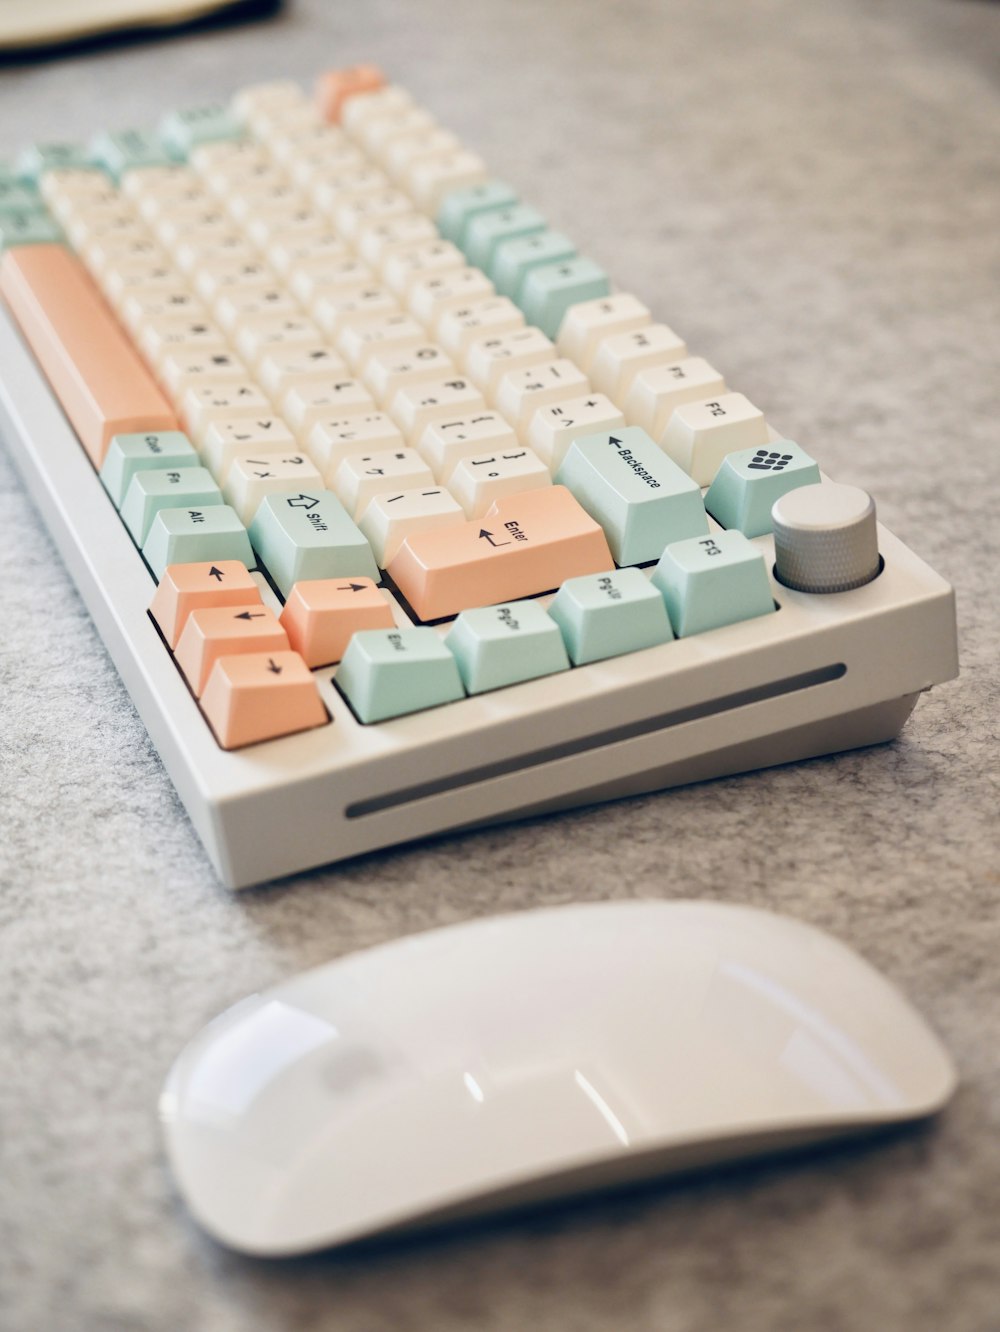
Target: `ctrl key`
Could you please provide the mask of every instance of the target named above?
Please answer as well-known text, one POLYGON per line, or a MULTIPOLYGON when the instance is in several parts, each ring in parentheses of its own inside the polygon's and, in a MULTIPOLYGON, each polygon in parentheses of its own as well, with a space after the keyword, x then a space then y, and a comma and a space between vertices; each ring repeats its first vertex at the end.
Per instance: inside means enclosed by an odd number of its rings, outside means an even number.
POLYGON ((324 725, 329 718, 319 694, 315 678, 297 653, 288 650, 224 656, 216 660, 201 700, 201 708, 222 748, 233 749, 324 725))
POLYGON ((334 680, 362 723, 377 722, 462 699, 464 692, 456 660, 434 630, 426 627, 360 630, 351 639, 334 680))

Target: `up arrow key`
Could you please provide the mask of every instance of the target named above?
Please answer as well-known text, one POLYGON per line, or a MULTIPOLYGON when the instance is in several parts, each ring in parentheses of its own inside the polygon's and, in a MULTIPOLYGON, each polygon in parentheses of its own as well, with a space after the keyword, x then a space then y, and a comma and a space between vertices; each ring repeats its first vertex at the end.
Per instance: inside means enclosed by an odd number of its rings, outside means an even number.
POLYGON ((208 573, 210 577, 214 578, 217 582, 221 582, 225 575, 222 570, 219 569, 213 564, 208 573))

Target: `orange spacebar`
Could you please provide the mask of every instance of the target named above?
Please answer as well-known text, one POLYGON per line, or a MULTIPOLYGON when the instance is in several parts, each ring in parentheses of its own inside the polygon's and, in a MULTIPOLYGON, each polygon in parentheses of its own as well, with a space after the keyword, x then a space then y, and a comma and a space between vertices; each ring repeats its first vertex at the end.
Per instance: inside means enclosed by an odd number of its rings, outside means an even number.
POLYGON ((0 263, 0 290, 93 463, 100 467, 112 436, 122 433, 179 429, 175 415, 80 261, 61 244, 40 244, 10 248, 0 263))
POLYGON ((614 570, 614 562, 602 530, 565 487, 553 485, 498 499, 483 518, 461 525, 417 533, 406 539, 388 566, 388 572, 418 618, 425 621, 456 614, 462 610, 530 596, 558 588, 568 577, 614 570))

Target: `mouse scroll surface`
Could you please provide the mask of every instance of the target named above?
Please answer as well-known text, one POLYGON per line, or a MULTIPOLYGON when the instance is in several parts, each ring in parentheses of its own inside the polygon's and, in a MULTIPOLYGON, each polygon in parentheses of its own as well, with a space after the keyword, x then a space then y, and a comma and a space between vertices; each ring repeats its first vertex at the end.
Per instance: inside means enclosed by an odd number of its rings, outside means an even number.
POLYGON ((759 910, 717 904, 636 902, 555 908, 446 928, 349 956, 242 1001, 212 1023, 180 1054, 160 1101, 170 1157, 181 1191, 201 1224, 234 1248, 261 1254, 299 1253, 462 1211, 484 1211, 506 1200, 559 1196, 594 1183, 631 1179, 929 1115, 944 1104, 954 1087, 954 1069, 937 1039, 899 993, 856 955, 818 930, 759 910))

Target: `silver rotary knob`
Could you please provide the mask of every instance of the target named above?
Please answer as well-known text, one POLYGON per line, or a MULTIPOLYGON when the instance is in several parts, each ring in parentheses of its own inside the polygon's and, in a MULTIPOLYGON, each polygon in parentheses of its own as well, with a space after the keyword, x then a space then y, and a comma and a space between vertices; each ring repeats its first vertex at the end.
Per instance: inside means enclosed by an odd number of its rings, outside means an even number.
POLYGON ((786 587, 810 593, 834 593, 860 587, 875 578, 880 571, 881 563, 877 544, 876 511, 873 499, 864 490, 848 485, 825 482, 793 489, 777 500, 772 509, 776 578, 786 587))

